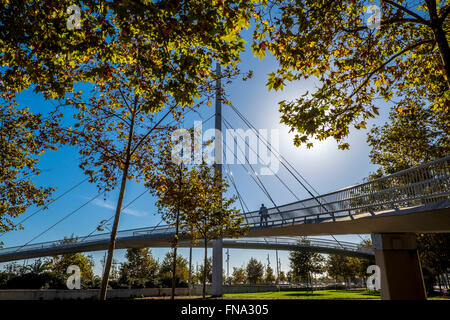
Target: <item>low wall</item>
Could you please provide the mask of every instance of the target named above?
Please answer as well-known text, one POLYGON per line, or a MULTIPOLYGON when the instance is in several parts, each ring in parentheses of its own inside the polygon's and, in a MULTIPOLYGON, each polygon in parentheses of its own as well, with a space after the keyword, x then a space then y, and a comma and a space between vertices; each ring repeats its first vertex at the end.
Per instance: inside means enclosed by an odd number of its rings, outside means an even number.
MULTIPOLYGON (((99 289, 67 290, 48 289, 37 290, 33 289, 5 289, 0 291, 0 300, 52 300, 83 299, 97 299, 99 293, 99 289)), ((144 297, 167 296, 171 296, 171 288, 144 288, 142 289, 109 289, 107 293, 108 299, 124 299, 144 297)), ((223 285, 223 294, 232 293, 246 293, 261 292, 295 290, 301 289, 295 286, 257 285, 246 285, 223 285)), ((187 296, 189 293, 189 288, 176 288, 176 296, 187 296)), ((202 286, 194 286, 191 290, 191 295, 196 296, 202 295, 202 286)), ((207 293, 209 294, 211 289, 210 285, 207 285, 207 293)))
MULTIPOLYGON (((0 290, 0 300, 52 300, 83 299, 97 299, 99 293, 99 289, 73 290, 67 290, 45 289, 40 290, 24 289, 15 290, 0 290)), ((109 289, 107 292, 107 298, 112 299, 160 296, 171 296, 171 288, 144 288, 142 289, 109 289)), ((176 295, 188 295, 188 288, 176 288, 176 295)), ((193 292, 195 295, 197 292, 193 292)))

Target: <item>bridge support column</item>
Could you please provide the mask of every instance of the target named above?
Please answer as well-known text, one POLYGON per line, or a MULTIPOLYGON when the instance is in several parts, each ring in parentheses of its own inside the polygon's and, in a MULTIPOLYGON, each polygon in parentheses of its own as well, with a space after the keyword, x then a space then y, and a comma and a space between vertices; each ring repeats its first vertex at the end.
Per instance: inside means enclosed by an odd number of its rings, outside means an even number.
POLYGON ((413 233, 383 233, 381 234, 372 234, 372 240, 374 248, 376 264, 380 267, 381 275, 381 300, 426 300, 425 288, 421 268, 417 251, 416 235, 413 233))
POLYGON ((222 296, 223 270, 223 252, 222 248, 223 246, 223 242, 222 238, 217 240, 213 241, 213 246, 212 269, 212 290, 211 295, 218 297, 222 296))

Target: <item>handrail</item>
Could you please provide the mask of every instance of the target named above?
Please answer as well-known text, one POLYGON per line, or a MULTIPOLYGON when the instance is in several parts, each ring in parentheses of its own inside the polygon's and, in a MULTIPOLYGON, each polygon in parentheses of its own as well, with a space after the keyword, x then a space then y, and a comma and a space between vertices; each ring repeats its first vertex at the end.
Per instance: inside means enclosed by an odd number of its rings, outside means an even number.
MULTIPOLYGON (((380 182, 412 172, 417 172, 424 168, 440 163, 445 163, 450 160, 450 155, 446 155, 448 156, 442 158, 431 161, 431 162, 414 167, 406 169, 390 175, 382 177, 356 185, 351 186, 335 191, 320 195, 316 198, 320 199, 348 191, 359 188, 369 185, 374 185, 380 182)), ((316 199, 312 197, 302 200, 293 202, 279 206, 276 208, 284 207, 315 200, 316 199)), ((257 213, 257 210, 246 213, 246 215, 249 214, 257 213)), ((448 166, 445 168, 449 169, 450 167, 448 166)), ((327 205, 327 202, 322 205, 327 205)), ((268 209, 275 209, 273 207, 268 209)), ((448 176, 445 177, 448 178, 448 176)))

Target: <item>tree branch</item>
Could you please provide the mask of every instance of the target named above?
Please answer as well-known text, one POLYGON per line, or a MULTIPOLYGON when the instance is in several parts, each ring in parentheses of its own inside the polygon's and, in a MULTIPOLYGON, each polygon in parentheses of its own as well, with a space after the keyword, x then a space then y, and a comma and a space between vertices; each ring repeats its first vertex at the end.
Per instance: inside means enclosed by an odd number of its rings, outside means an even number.
POLYGON ((423 18, 419 15, 410 10, 403 6, 393 1, 389 0, 385 0, 383 1, 397 8, 413 17, 414 17, 419 20, 424 24, 429 25, 429 22, 423 18))
POLYGON ((449 6, 442 8, 443 12, 442 16, 439 19, 441 24, 442 23, 443 23, 447 17, 450 12, 450 4, 449 6))
MULTIPOLYGON (((417 19, 407 18, 393 18, 393 19, 381 21, 380 26, 384 26, 389 25, 396 23, 412 23, 425 24, 417 19)), ((366 26, 362 26, 352 29, 342 28, 345 32, 350 33, 366 30, 370 29, 366 26)))
POLYGON ((171 107, 165 115, 149 130, 144 136, 136 145, 132 150, 131 153, 132 156, 137 149, 148 137, 159 125, 177 106, 177 104, 175 104, 175 105, 171 107))
POLYGON ((393 60, 399 56, 423 44, 435 42, 435 40, 424 40, 409 46, 401 51, 394 55, 383 63, 378 67, 369 73, 367 77, 349 97, 349 99, 353 97, 363 86, 367 84, 367 83, 374 74, 382 69, 393 60))

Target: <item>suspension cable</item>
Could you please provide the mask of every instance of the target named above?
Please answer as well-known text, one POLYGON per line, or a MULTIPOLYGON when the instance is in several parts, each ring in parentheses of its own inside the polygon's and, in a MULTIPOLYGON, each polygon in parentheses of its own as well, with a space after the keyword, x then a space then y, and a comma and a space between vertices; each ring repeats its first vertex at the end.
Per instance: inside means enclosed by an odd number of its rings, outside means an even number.
POLYGON ((297 176, 298 175, 309 187, 319 195, 319 194, 301 174, 283 157, 279 151, 274 149, 270 143, 265 138, 261 137, 258 131, 246 117, 231 104, 231 108, 248 127, 253 131, 254 131, 258 138, 260 140, 268 147, 269 151, 273 153, 277 157, 280 162, 286 169, 300 184, 311 196, 315 198, 315 197, 312 193, 305 185, 297 176), (296 176, 293 171, 297 172, 296 176))
POLYGON ((226 169, 225 172, 229 178, 238 196, 238 197, 243 213, 246 222, 248 225, 248 219, 246 215, 244 214, 247 212, 249 212, 248 208, 240 194, 238 190, 233 177, 232 178, 232 173, 229 169, 229 173, 226 169))
MULTIPOLYGON (((86 240, 98 230, 98 227, 99 227, 103 226, 113 218, 114 218, 115 215, 112 215, 111 217, 104 221, 97 227, 90 233, 79 242, 82 242, 86 240)), ((147 190, 146 190, 140 194, 127 204, 121 208, 121 211, 125 209, 145 194, 147 193, 147 190)))
MULTIPOLYGON (((247 163, 247 164, 251 169, 252 170, 255 177, 258 181, 259 182, 258 186, 260 186, 260 187, 272 203, 279 213, 280 211, 278 208, 278 207, 270 195, 263 183, 259 177, 257 173, 253 167, 250 163, 244 151, 238 146, 239 150, 241 151, 244 156, 245 160, 247 163)), ((233 155, 237 157, 233 150, 229 148, 229 146, 225 143, 224 143, 226 147, 230 150, 233 155)), ((248 172, 250 176, 252 176, 249 171, 248 172)), ((245 166, 242 162, 241 164, 245 166)))
MULTIPOLYGON (((264 163, 260 156, 249 144, 241 135, 237 133, 237 136, 245 143, 248 148, 256 154, 258 158, 275 176, 283 185, 296 199, 296 200, 300 201, 299 197, 293 192, 285 182, 281 179, 277 173, 273 171, 273 170, 268 164, 264 163)), ((224 120, 224 123, 226 127, 235 130, 227 120, 222 116, 224 120)))
POLYGON ((244 212, 250 212, 250 211, 245 201, 241 195, 237 188, 237 185, 233 175, 233 173, 229 165, 227 164, 228 171, 226 171, 228 177, 233 185, 233 186, 237 193, 241 203, 241 206, 244 212))
MULTIPOLYGON (((279 158, 276 153, 271 149, 273 149, 270 143, 263 138, 261 138, 259 133, 255 127, 250 123, 246 117, 231 104, 230 103, 231 108, 252 131, 256 134, 258 139, 261 141, 268 147, 269 151, 273 153, 279 159, 281 163, 288 171, 300 184, 316 201, 325 211, 331 215, 334 222, 335 220, 334 213, 330 212, 308 188, 298 178, 286 165, 280 158, 280 157, 284 159, 297 173, 315 192, 319 195, 319 194, 308 182, 303 176, 299 174, 297 170, 286 160, 282 156, 278 151, 276 152, 280 154, 279 158)), ((331 235, 336 242, 342 247, 344 246, 332 235, 331 235)))
POLYGON ((92 198, 76 209, 71 212, 55 223, 42 232, 37 235, 27 242, 22 246, 18 248, 15 252, 19 251, 21 249, 46 233, 60 223, 77 212, 91 202, 104 193, 102 192, 101 192, 96 195, 96 196, 92 198))
MULTIPOLYGON (((69 193, 88 180, 90 178, 85 178, 85 179, 76 184, 57 197, 46 206, 43 206, 31 214, 27 217, 17 223, 17 225, 21 225, 22 224, 29 219, 52 204, 69 193)), ((4 236, 7 232, 5 232, 0 234, 0 237, 4 236)))

